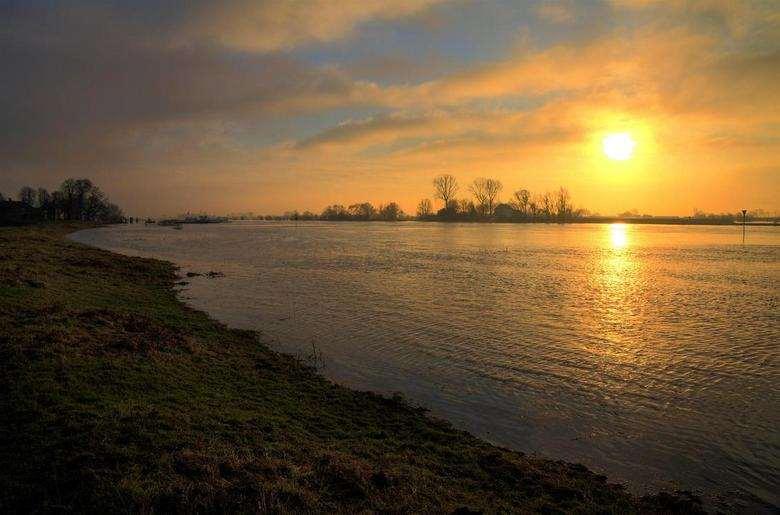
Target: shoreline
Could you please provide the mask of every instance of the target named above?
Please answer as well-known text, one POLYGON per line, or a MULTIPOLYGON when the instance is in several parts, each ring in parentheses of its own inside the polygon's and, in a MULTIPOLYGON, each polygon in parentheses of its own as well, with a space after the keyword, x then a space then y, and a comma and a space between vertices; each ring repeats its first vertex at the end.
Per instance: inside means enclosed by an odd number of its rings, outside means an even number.
POLYGON ((492 445, 429 415, 398 397, 389 398, 336 385, 294 358, 271 350, 254 332, 230 328, 179 301, 173 286, 179 279, 172 263, 111 253, 66 239, 68 233, 91 227, 74 223, 0 229, 3 259, 0 279, 0 349, 5 364, 0 381, 7 382, 2 408, 8 415, 0 427, 6 438, 0 446, 0 510, 21 511, 48 509, 134 511, 148 510, 343 511, 475 511, 694 512, 701 509, 700 501, 687 493, 635 496, 581 465, 534 457, 492 445))
MULTIPOLYGON (((405 222, 414 223, 467 224, 501 224, 534 225, 579 225, 606 224, 677 226, 712 227, 735 227, 740 228, 744 225, 739 221, 717 221, 676 218, 651 217, 646 218, 603 217, 574 219, 562 221, 558 220, 530 220, 494 218, 490 219, 440 219, 436 218, 422 219, 411 218, 392 221, 382 220, 319 219, 287 218, 280 217, 272 220, 247 218, 243 219, 237 218, 215 223, 260 222, 275 223, 279 222, 344 223, 379 223, 392 224, 405 222)), ((744 227, 779 227, 780 223, 776 221, 754 221, 745 223, 744 227)), ((196 222, 190 225, 198 225, 196 222)))

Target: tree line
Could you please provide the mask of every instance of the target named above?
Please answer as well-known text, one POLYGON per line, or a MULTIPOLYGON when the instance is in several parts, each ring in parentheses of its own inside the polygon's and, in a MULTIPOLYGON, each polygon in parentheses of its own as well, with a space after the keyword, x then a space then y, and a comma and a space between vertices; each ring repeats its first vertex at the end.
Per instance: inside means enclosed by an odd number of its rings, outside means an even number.
POLYGON ((556 192, 533 193, 524 188, 517 189, 511 195, 507 202, 501 202, 499 197, 504 187, 500 181, 490 178, 477 178, 467 186, 466 190, 472 198, 456 198, 461 189, 456 178, 448 173, 433 178, 434 199, 441 201, 443 207, 434 212, 433 204, 430 199, 422 199, 417 206, 417 218, 422 219, 466 220, 483 219, 509 219, 533 221, 555 221, 564 222, 579 218, 587 214, 586 210, 574 208, 568 189, 561 187, 556 192))
POLYGON ((117 223, 126 221, 123 212, 117 205, 110 202, 103 191, 86 178, 76 179, 71 178, 63 181, 58 190, 50 191, 43 187, 35 188, 26 185, 19 190, 16 203, 11 198, 7 199, 1 194, 2 208, 7 218, 15 215, 22 216, 27 220, 54 221, 62 220, 75 221, 89 221, 111 223, 117 223))
POLYGON ((471 197, 457 198, 461 189, 456 178, 448 174, 436 176, 433 181, 434 199, 441 201, 442 207, 436 211, 430 198, 423 199, 417 204, 416 216, 405 214, 397 202, 387 202, 376 207, 368 201, 349 205, 335 204, 325 207, 321 213, 289 211, 281 215, 256 215, 252 213, 237 214, 229 217, 241 219, 354 221, 393 221, 414 219, 423 220, 461 220, 465 221, 486 220, 547 221, 566 222, 581 218, 589 213, 583 209, 576 209, 566 188, 561 187, 556 192, 533 193, 523 188, 514 191, 505 203, 499 198, 504 186, 500 181, 490 178, 477 178, 465 188, 471 197))
POLYGON ((391 202, 374 207, 371 203, 367 202, 353 204, 347 207, 337 204, 331 205, 326 207, 319 216, 319 219, 326 220, 343 220, 366 221, 376 220, 379 221, 397 221, 405 218, 405 215, 399 205, 395 202, 391 202))

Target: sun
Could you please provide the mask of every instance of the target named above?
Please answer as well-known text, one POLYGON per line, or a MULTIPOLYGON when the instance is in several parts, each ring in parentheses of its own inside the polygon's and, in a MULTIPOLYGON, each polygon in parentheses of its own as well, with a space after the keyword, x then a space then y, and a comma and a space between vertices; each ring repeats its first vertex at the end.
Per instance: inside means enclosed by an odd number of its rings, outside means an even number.
POLYGON ((635 151, 636 143, 629 133, 622 132, 609 134, 602 140, 603 151, 606 156, 612 160, 623 161, 630 159, 635 151))

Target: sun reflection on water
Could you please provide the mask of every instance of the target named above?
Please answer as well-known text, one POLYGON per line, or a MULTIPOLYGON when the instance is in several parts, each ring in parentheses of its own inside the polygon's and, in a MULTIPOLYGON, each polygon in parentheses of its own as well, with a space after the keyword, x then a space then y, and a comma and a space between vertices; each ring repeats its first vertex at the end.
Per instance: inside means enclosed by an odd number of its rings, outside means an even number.
POLYGON ((611 243, 613 248, 617 249, 621 249, 626 247, 628 243, 627 225, 623 223, 610 224, 610 237, 611 243))
POLYGON ((594 273, 590 281, 595 294, 592 310, 591 328, 600 336, 598 345, 591 346, 590 351, 601 356, 601 362, 604 369, 614 376, 628 380, 637 363, 638 353, 642 350, 636 346, 635 331, 641 324, 639 317, 642 294, 640 286, 641 282, 640 266, 630 248, 630 229, 627 224, 619 223, 605 227, 602 251, 598 253, 594 273))

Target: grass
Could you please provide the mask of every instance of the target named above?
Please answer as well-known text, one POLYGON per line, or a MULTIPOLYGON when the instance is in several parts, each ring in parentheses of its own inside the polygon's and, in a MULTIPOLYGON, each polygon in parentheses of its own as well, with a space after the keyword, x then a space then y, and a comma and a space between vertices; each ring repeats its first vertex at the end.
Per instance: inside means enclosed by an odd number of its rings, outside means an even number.
POLYGON ((119 512, 446 512, 461 513, 486 512, 688 512, 701 510, 698 500, 684 493, 637 497, 579 465, 540 459, 492 446, 398 399, 355 391, 331 383, 294 358, 271 351, 255 333, 231 329, 180 303, 173 289, 178 273, 171 263, 116 255, 67 241, 65 234, 83 226, 65 224, 19 228, 0 228, 0 393, 0 512, 61 511, 119 512))

